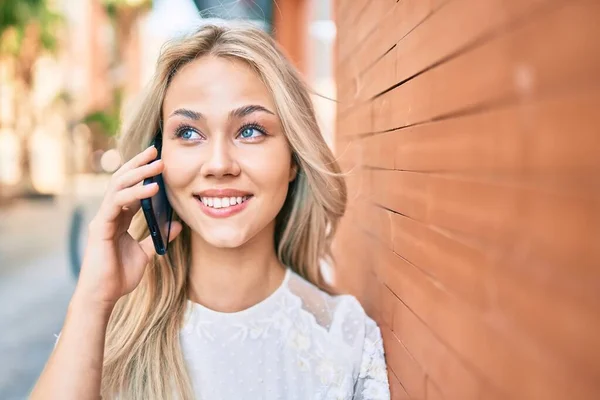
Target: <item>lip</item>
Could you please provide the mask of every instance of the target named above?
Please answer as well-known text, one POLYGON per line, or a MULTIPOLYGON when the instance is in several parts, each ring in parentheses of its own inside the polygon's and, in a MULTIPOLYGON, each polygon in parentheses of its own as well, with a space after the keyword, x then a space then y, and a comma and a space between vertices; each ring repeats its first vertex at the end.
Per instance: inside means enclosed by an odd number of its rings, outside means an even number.
MULTIPOLYGON (((252 195, 245 201, 240 204, 223 208, 215 208, 204 205, 199 196, 200 195, 194 195, 194 197, 203 212, 207 215, 214 218, 226 218, 236 214, 242 211, 246 208, 248 203, 253 199, 252 195)), ((202 195, 208 197, 235 197, 242 196, 241 193, 243 192, 235 191, 230 191, 219 195, 202 195)), ((201 192, 204 193, 212 193, 211 191, 201 192)), ((248 194, 243 195, 247 196, 248 194)))
POLYGON ((199 192, 194 194, 194 196, 201 197, 236 197, 251 196, 252 193, 235 189, 225 188, 227 189, 210 189, 199 192))

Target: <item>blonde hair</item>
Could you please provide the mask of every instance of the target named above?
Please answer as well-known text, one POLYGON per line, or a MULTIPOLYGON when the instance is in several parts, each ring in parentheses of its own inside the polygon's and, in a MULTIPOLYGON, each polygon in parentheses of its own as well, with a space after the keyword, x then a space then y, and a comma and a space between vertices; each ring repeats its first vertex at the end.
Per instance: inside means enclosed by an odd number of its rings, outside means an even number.
MULTIPOLYGON (((320 262, 331 259, 331 242, 346 205, 346 186, 336 161, 320 132, 307 88, 300 77, 270 37, 259 29, 251 27, 229 27, 210 25, 201 28, 192 35, 168 44, 163 50, 159 58, 155 75, 129 125, 123 131, 118 144, 125 161, 147 147, 160 126, 162 102, 171 79, 178 69, 187 63, 204 56, 226 57, 244 62, 254 70, 267 87, 272 95, 296 164, 297 176, 290 186, 287 198, 276 220, 275 244, 278 258, 301 276, 328 292, 333 292, 320 275, 320 262)), ((190 258, 190 229, 184 224, 183 232, 172 242, 167 256, 152 258, 140 285, 132 293, 119 300, 109 322, 107 332, 102 387, 102 396, 110 398, 143 399, 194 398, 190 381, 180 349, 179 334, 184 318, 187 301, 188 273, 190 258)), ((138 213, 132 224, 132 232, 139 239, 147 236, 148 232, 142 215, 138 213)))

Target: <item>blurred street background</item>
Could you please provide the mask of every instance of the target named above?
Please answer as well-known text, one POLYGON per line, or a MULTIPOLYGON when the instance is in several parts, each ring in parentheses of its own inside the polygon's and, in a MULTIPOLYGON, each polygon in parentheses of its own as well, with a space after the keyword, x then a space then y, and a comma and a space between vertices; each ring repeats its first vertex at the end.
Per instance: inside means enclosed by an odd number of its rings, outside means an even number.
MULTIPOLYGON (((332 99, 335 95, 332 80, 332 46, 335 30, 330 14, 330 1, 306 2, 302 10, 291 2, 275 4, 270 0, 244 1, 198 0, 0 0, 0 400, 25 399, 49 356, 62 325, 69 299, 75 286, 77 251, 81 251, 87 223, 94 214, 101 200, 106 182, 122 161, 113 147, 122 117, 152 74, 160 48, 166 40, 192 31, 201 24, 215 19, 242 20, 255 24, 285 42, 290 56, 295 59, 317 93, 332 99), (301 20, 307 35, 298 35, 294 28, 281 27, 283 19, 293 23, 301 20), (307 57, 309 46, 314 57, 307 57)), ((322 124, 330 140, 334 113, 333 102, 316 97, 322 124)))
POLYGON ((53 334, 59 332, 74 283, 72 278, 69 274, 66 253, 66 236, 70 210, 65 204, 59 205, 53 203, 29 201, 25 200, 11 207, 10 211, 0 210, 0 324, 2 331, 0 338, 0 399, 24 399, 30 387, 37 378, 52 348, 55 338, 53 334))

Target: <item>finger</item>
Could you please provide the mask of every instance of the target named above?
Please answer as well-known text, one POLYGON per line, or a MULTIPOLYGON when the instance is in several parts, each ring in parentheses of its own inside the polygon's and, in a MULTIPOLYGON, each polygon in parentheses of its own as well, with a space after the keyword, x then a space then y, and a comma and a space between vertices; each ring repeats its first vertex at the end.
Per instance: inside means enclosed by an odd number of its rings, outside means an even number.
POLYGON ((153 160, 155 160, 158 154, 158 152, 155 146, 151 146, 146 149, 125 163, 113 174, 113 178, 119 177, 124 174, 124 173, 133 169, 149 163, 153 160))
MULTIPOLYGON (((142 249, 149 258, 153 257, 156 253, 156 251, 152 240, 152 236, 148 236, 148 237, 141 241, 140 245, 142 249)), ((182 224, 177 221, 172 221, 169 236, 169 243, 173 240, 181 233, 182 229, 182 224)))
POLYGON ((171 242, 181 233, 182 229, 183 228, 181 223, 177 221, 172 221, 171 224, 169 235, 169 242, 171 242))
POLYGON ((132 204, 125 206, 122 208, 123 212, 127 213, 128 214, 134 215, 138 212, 141 207, 141 201, 134 201, 132 204))
POLYGON ((118 191, 111 199, 107 198, 105 204, 102 208, 102 211, 107 221, 111 221, 117 218, 124 208, 137 207, 135 203, 139 202, 143 199, 153 197, 159 190, 157 183, 154 182, 147 185, 137 185, 118 191))
POLYGON ((121 190, 132 186, 138 184, 144 180, 144 179, 159 175, 163 171, 164 165, 163 160, 155 160, 149 164, 145 164, 139 167, 130 170, 125 172, 118 177, 115 178, 115 190, 121 190))
POLYGON ((141 207, 141 201, 136 201, 131 204, 131 205, 123 207, 122 210, 124 220, 123 221, 123 225, 127 227, 126 230, 130 226, 132 221, 134 217, 141 207))

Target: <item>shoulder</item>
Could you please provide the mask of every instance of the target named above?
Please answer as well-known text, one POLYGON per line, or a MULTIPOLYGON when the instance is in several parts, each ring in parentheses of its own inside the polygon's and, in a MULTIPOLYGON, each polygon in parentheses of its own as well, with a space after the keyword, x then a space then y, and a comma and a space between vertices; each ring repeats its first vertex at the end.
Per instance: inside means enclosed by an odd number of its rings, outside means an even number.
POLYGON ((347 371, 346 377, 351 377, 354 395, 352 399, 369 400, 389 400, 390 397, 382 338, 380 330, 376 322, 368 316, 359 301, 353 295, 331 295, 297 275, 293 274, 288 283, 289 290, 300 310, 307 320, 313 321, 315 333, 326 349, 324 353, 335 354, 331 358, 339 363, 338 367, 342 370, 347 371))
POLYGON ((289 292, 299 299, 301 308, 313 316, 316 323, 329 332, 330 336, 341 340, 346 344, 354 348, 362 349, 366 337, 379 335, 379 329, 376 323, 369 317, 356 297, 347 294, 339 295, 332 295, 322 290, 315 285, 293 272, 288 283, 289 292))

